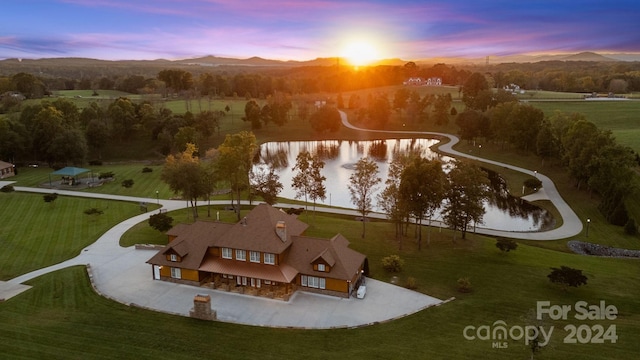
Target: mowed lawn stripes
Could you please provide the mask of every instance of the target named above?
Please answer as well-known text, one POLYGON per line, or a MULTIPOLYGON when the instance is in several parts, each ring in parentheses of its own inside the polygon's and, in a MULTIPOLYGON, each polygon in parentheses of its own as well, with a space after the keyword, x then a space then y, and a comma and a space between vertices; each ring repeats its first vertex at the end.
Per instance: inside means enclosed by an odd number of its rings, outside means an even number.
POLYGON ((139 213, 140 209, 137 203, 88 199, 60 196, 52 203, 45 203, 42 195, 21 193, 0 193, 0 248, 0 280, 7 280, 22 274, 66 260, 75 256, 86 246, 96 241, 98 237, 115 224, 139 213), (93 207, 103 211, 103 215, 87 215, 83 211, 93 207))

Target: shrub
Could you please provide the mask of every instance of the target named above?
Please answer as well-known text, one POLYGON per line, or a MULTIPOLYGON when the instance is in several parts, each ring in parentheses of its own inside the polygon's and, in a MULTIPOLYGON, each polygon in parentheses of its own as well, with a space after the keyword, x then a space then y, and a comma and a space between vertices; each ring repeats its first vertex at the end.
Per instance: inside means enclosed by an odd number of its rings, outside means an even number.
POLYGON ((50 203, 54 202, 57 199, 58 195, 57 193, 49 193, 51 194, 47 194, 43 195, 43 198, 45 202, 50 203))
POLYGON ((103 179, 114 178, 115 176, 116 175, 112 172, 103 172, 99 174, 98 179, 103 179))
POLYGON ((408 277, 406 283, 405 287, 408 289, 414 290, 417 289, 417 282, 415 278, 413 277, 408 277))
POLYGON ((524 185, 526 188, 533 189, 538 189, 542 187, 542 181, 536 178, 528 178, 528 179, 524 181, 524 185))
POLYGON ((132 179, 127 179, 122 181, 121 185, 126 188, 131 188, 134 184, 134 180, 132 179))
POLYGON ((496 241, 496 247, 502 251, 503 252, 508 252, 512 250, 516 250, 518 245, 514 240, 510 239, 501 238, 497 238, 496 241))
POLYGON ((173 222, 173 218, 169 216, 164 213, 159 213, 157 214, 151 215, 148 221, 150 226, 155 229, 163 233, 167 231, 173 227, 172 222, 173 222))
POLYGON ((84 210, 84 213, 88 215, 100 215, 104 213, 102 210, 95 208, 91 208, 84 210))
POLYGON ((458 287, 458 291, 462 293, 468 293, 472 291, 471 283, 469 278, 468 277, 458 278, 457 283, 458 287))
POLYGON ((547 276, 552 283, 559 284, 565 291, 569 286, 576 287, 587 284, 587 277, 582 274, 582 270, 571 268, 566 266, 562 266, 559 268, 551 268, 552 272, 547 276))
POLYGON ((304 209, 304 208, 290 208, 286 210, 286 213, 290 215, 299 215, 303 213, 304 209))
POLYGON ((15 191, 14 187, 11 185, 6 185, 1 188, 0 187, 0 192, 8 193, 11 192, 15 191))
POLYGON ((403 260, 397 255, 389 255, 391 256, 384 257, 382 260, 382 265, 385 270, 389 272, 398 272, 402 271, 402 268, 404 264, 404 260, 403 260))
POLYGON ((149 173, 153 171, 153 169, 148 167, 144 167, 142 170, 142 173, 149 173))
POLYGON ((102 160, 90 160, 89 163, 89 165, 98 166, 103 165, 103 164, 102 160))

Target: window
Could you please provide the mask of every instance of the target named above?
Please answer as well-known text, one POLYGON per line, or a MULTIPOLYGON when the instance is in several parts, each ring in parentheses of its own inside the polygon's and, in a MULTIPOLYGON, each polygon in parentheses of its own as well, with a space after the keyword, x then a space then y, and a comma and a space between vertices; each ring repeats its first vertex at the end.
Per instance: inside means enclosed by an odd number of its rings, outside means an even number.
POLYGON ((230 248, 222 248, 222 258, 229 259, 233 258, 232 257, 232 252, 230 248))
POLYGON ((177 256, 176 254, 170 254, 170 261, 175 262, 177 262, 178 261, 177 256))
POLYGON ((324 289, 326 288, 326 282, 325 278, 321 278, 317 277, 302 275, 301 278, 301 285, 313 288, 317 288, 324 289))
POLYGON ((325 264, 317 264, 317 270, 321 272, 325 272, 325 264))
POLYGON ((275 254, 269 253, 265 253, 264 256, 264 263, 267 264, 275 265, 275 254))
POLYGON ((260 252, 254 251, 250 251, 250 260, 251 262, 255 262, 259 263, 260 261, 260 252))
POLYGON ((177 279, 181 279, 181 269, 179 268, 171 268, 171 277, 177 279))
POLYGON ((246 251, 244 250, 236 249, 236 260, 245 261, 246 261, 246 251))

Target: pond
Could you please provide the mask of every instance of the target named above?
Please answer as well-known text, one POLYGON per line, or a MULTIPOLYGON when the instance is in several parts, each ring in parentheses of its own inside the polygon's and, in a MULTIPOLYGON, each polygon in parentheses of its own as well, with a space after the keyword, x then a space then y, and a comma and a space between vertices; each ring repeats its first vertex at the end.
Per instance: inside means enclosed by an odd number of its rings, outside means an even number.
MULTIPOLYGON (((443 156, 429 149, 439 141, 432 139, 390 139, 386 140, 356 141, 340 141, 336 140, 314 141, 273 142, 261 145, 257 160, 274 166, 283 186, 280 197, 295 199, 295 190, 291 186, 297 154, 306 149, 313 154, 319 153, 325 163, 322 173, 326 178, 326 199, 317 203, 354 209, 347 187, 354 163, 363 157, 369 157, 377 163, 379 171, 378 175, 382 181, 373 197, 374 211, 379 211, 376 195, 383 189, 390 163, 396 154, 412 150, 421 152, 422 156, 431 159, 438 159, 447 165, 452 158, 443 156)), ((476 225, 479 227, 510 231, 541 231, 553 228, 554 220, 551 214, 545 210, 512 196, 507 192, 505 182, 495 173, 488 172, 492 187, 492 197, 484 204, 486 211, 483 223, 476 225)), ((439 213, 434 216, 434 220, 440 220, 439 213)))

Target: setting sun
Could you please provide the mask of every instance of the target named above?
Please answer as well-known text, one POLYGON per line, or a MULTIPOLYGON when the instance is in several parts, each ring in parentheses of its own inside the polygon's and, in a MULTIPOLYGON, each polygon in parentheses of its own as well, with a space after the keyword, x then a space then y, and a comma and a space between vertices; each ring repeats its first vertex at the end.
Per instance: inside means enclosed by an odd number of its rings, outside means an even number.
POLYGON ((366 40, 353 40, 348 42, 343 46, 342 55, 351 65, 358 66, 366 66, 380 59, 380 51, 374 44, 366 40))

